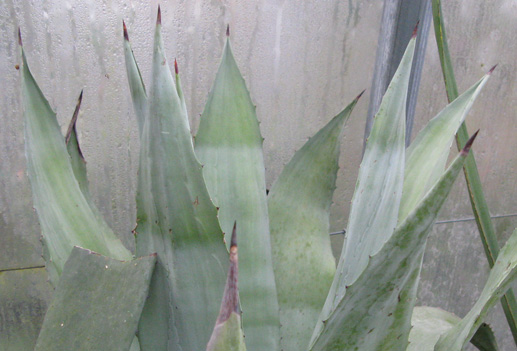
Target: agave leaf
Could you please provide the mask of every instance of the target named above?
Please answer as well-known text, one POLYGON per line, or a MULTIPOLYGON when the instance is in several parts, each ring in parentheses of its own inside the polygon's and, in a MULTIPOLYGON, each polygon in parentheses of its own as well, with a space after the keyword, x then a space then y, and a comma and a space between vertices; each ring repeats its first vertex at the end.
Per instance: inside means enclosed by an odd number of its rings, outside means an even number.
MULTIPOLYGON (((435 346, 441 335, 453 328, 461 319, 455 315, 439 308, 429 307, 414 307, 411 323, 412 327, 409 337, 409 345, 406 351, 433 351, 435 346)), ((482 324, 471 341, 480 351, 497 351, 498 348, 493 331, 487 324, 482 324)))
POLYGON ((481 325, 489 310, 502 296, 508 289, 512 281, 517 275, 517 230, 515 230, 504 247, 500 251, 497 260, 490 273, 486 284, 477 302, 465 317, 449 331, 440 337, 440 339, 435 348, 436 351, 460 351, 472 337, 477 329, 481 325))
POLYGON ((460 154, 411 214, 400 224, 381 250, 370 258, 367 266, 357 280, 347 287, 343 298, 339 300, 336 307, 323 323, 320 329, 315 329, 309 350, 378 350, 403 350, 407 349, 411 315, 415 303, 416 284, 420 271, 421 263, 427 237, 439 211, 461 169, 468 151, 467 147, 460 154))
POLYGON ((266 196, 264 164, 262 150, 262 140, 254 107, 245 84, 233 56, 229 40, 227 40, 220 66, 201 119, 198 133, 196 137, 196 153, 203 164, 203 171, 207 186, 214 202, 219 208, 219 218, 223 232, 230 233, 233 223, 237 220, 240 230, 240 263, 241 277, 239 284, 241 303, 244 312, 243 323, 247 346, 253 350, 266 350, 271 351, 279 349, 279 323, 277 295, 272 265, 270 237, 266 196))
POLYGON ((207 351, 246 351, 246 347, 244 341, 244 337, 241 325, 241 313, 239 305, 238 276, 238 250, 237 245, 236 222, 232 232, 230 251, 230 264, 224 293, 218 318, 211 337, 207 346, 207 351))
MULTIPOLYGON (((464 171, 466 181, 473 212, 480 235, 480 238, 483 245, 489 266, 492 267, 494 264, 499 252, 499 247, 494 227, 481 182, 475 159, 474 153, 471 153, 465 164, 464 171)), ((448 99, 453 102, 458 96, 458 91, 447 41, 446 34, 441 6, 441 0, 433 0, 432 4, 435 35, 448 99)), ((517 301, 513 291, 509 290, 502 298, 501 303, 515 342, 517 345, 517 301)), ((468 138, 467 126, 464 122, 456 135, 456 143, 459 149, 462 147, 468 138)))
POLYGON ((159 262, 151 283, 150 297, 144 309, 139 329, 142 350, 203 350, 209 339, 224 286, 228 255, 223 241, 223 237, 217 218, 217 210, 211 201, 203 179, 201 166, 195 157, 186 113, 179 97, 175 83, 165 56, 161 34, 161 17, 159 11, 154 41, 152 81, 148 103, 149 108, 142 133, 139 180, 137 198, 137 251, 139 255, 157 252, 159 262))
POLYGON ((31 182, 34 206, 37 212, 43 235, 44 255, 51 282, 55 286, 73 246, 81 246, 95 251, 106 256, 122 260, 128 260, 132 258, 132 254, 126 249, 104 221, 90 205, 82 191, 74 173, 63 137, 55 115, 34 79, 28 67, 25 55, 22 48, 22 87, 25 122, 25 143, 29 178, 31 182))
POLYGON ((329 233, 329 212, 335 185, 338 167, 340 138, 345 124, 357 102, 359 97, 335 117, 302 147, 285 167, 269 192, 268 201, 274 271, 278 294, 280 321, 281 348, 285 350, 302 350, 307 345, 335 274, 336 264, 331 248, 329 233))
POLYGON ((81 248, 75 247, 65 265, 62 276, 56 289, 53 300, 48 309, 34 351, 60 350, 129 350, 132 344, 140 315, 146 298, 151 276, 156 260, 155 255, 128 261, 118 261, 81 248))
POLYGON ((367 143, 352 202, 347 229, 347 239, 344 244, 334 279, 312 337, 318 336, 323 328, 323 321, 327 320, 345 294, 346 287, 358 278, 368 263, 369 257, 376 253, 389 238, 392 234, 397 222, 398 210, 402 193, 405 152, 405 113, 407 92, 416 38, 412 37, 399 66, 386 92, 376 117, 367 143))
POLYGON ((142 134, 148 109, 148 100, 144 82, 143 81, 138 65, 136 61, 131 47, 125 22, 123 22, 124 46, 124 52, 127 75, 131 94, 139 129, 140 137, 142 134))
POLYGON ((403 193, 399 213, 399 221, 403 220, 415 207, 424 195, 440 176, 444 170, 454 136, 459 127, 463 122, 473 103, 481 91, 491 74, 487 74, 464 93, 445 108, 435 117, 428 123, 411 144, 407 150, 407 158, 405 170, 403 193))

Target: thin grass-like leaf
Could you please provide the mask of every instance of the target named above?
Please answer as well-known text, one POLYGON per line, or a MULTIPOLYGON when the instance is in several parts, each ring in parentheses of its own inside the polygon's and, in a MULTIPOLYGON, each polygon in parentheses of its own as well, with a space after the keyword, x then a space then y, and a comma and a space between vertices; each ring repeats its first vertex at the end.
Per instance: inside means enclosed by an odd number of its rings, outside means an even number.
MULTIPOLYGON (((466 162, 464 168, 464 172, 473 212, 488 262, 491 268, 494 264, 499 252, 499 247, 497 239, 487 203, 484 195, 482 186, 474 155, 472 152, 466 162)), ((456 99, 458 95, 458 91, 447 41, 441 5, 441 0, 433 0, 432 5, 435 34, 448 100, 452 101, 456 99)), ((502 298, 501 303, 515 342, 517 345, 517 301, 513 291, 509 290, 502 298)), ((468 138, 468 134, 466 125, 464 122, 456 135, 456 142, 459 149, 463 146, 468 138)))
POLYGON ((215 203, 219 208, 219 220, 224 233, 230 233, 234 222, 239 223, 240 243, 239 249, 240 257, 239 263, 241 275, 239 287, 243 316, 243 325, 247 347, 252 350, 274 351, 279 349, 279 324, 277 294, 272 264, 268 214, 266 195, 264 163, 262 149, 262 139, 254 107, 244 81, 233 56, 229 40, 227 40, 220 66, 201 118, 198 134, 195 139, 196 153, 203 165, 203 171, 209 191, 215 203))
POLYGON ((268 202, 273 258, 273 265, 277 287, 280 312, 280 323, 281 347, 285 350, 303 350, 307 345, 319 314, 326 298, 336 270, 336 262, 332 253, 329 232, 329 215, 337 175, 341 135, 345 124, 357 102, 358 97, 316 134, 298 151, 284 168, 268 195, 268 202))

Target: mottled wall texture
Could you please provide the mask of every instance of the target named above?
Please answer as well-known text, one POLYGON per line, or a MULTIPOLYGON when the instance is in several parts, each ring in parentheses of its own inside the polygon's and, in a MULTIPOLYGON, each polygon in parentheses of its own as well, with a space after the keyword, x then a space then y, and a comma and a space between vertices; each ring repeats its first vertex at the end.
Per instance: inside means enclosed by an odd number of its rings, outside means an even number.
MULTIPOLYGON (((80 90, 84 88, 84 99, 78 124, 79 136, 87 160, 92 195, 109 223, 129 247, 133 247, 131 231, 135 225, 134 202, 139 145, 136 122, 126 81, 122 44, 122 19, 126 21, 135 54, 147 82, 150 73, 152 34, 158 1, 138 0, 29 0, 2 0, 0 8, 0 350, 30 350, 52 292, 47 282, 41 254, 39 227, 33 210, 25 163, 19 73, 14 67, 21 62, 16 39, 17 27, 21 28, 28 59, 34 74, 64 127, 70 119, 80 90)), ((263 134, 268 187, 273 182, 288 159, 312 134, 371 83, 383 3, 377 0, 319 0, 303 1, 269 0, 242 1, 234 0, 162 0, 161 4, 164 35, 168 57, 178 59, 192 124, 195 130, 217 66, 225 38, 226 24, 230 24, 235 55, 256 104, 263 134)), ((469 131, 482 130, 474 148, 488 201, 502 245, 517 223, 517 115, 517 3, 513 0, 442 0, 457 79, 461 92, 476 81, 495 63, 499 66, 468 117, 469 131)), ((445 308, 462 316, 474 302, 487 276, 487 266, 469 204, 464 180, 460 179, 442 214, 429 242, 420 290, 420 302, 445 308)), ((359 103, 345 131, 331 230, 344 228, 361 155, 363 133, 369 98, 365 96, 359 103)), ((419 96, 415 125, 416 131, 447 103, 434 39, 430 37, 419 96)), ((497 310, 490 319, 505 351, 515 350, 502 313, 497 310)), ((337 236, 333 238, 337 253, 343 240, 337 236)))

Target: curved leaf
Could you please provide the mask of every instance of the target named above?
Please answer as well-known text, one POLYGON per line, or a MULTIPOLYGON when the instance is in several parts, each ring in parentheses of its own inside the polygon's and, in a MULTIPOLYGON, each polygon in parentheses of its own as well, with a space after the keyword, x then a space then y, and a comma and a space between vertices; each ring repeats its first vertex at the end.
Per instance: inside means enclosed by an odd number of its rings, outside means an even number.
POLYGON ((34 206, 37 212, 43 234, 44 254, 51 282, 55 286, 71 251, 74 246, 81 246, 115 259, 128 260, 132 258, 132 254, 128 251, 100 216, 97 211, 92 209, 88 200, 83 193, 74 173, 64 139, 54 113, 35 81, 28 67, 25 55, 22 48, 22 88, 25 122, 25 143, 29 178, 31 182, 34 206))
POLYGON ((336 264, 331 248, 329 233, 329 213, 337 175, 340 145, 340 139, 344 126, 357 102, 357 98, 308 141, 304 145, 284 168, 268 195, 268 204, 272 245, 273 265, 277 287, 280 312, 280 323, 281 347, 285 350, 302 350, 307 345, 335 274, 336 264))

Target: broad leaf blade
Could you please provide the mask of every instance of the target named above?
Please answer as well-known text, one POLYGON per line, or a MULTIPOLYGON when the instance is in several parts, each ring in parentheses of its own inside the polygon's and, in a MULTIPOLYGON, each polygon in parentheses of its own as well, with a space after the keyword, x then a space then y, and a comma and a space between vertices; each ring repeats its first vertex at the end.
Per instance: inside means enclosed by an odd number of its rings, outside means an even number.
POLYGON ((124 262, 112 259, 81 248, 75 247, 66 263, 52 302, 46 314, 41 331, 34 351, 61 350, 130 350, 144 303, 147 295, 151 276, 156 260, 156 256, 149 256, 124 262))
POLYGON ((344 126, 357 102, 357 98, 344 110, 335 117, 302 147, 285 167, 270 191, 268 197, 268 205, 272 245, 273 265, 279 300, 281 347, 285 350, 303 350, 307 345, 335 274, 336 264, 331 248, 329 233, 329 212, 335 185, 338 167, 340 139, 344 126))
POLYGON ((344 244, 334 280, 312 337, 319 335, 323 327, 323 321, 327 319, 345 294, 346 287, 355 281, 366 267, 370 256, 377 252, 392 234, 397 222, 398 210, 402 193, 405 153, 405 118, 406 98, 416 38, 412 38, 391 83, 387 90, 375 119, 371 133, 368 139, 355 190, 353 197, 347 229, 347 239, 344 244))
POLYGON ((43 234, 44 254, 51 282, 56 285, 65 263, 73 247, 80 246, 96 251, 103 255, 117 259, 128 260, 132 258, 131 254, 124 246, 107 225, 90 206, 82 191, 74 174, 64 140, 55 115, 31 74, 24 54, 22 49, 22 86, 25 122, 25 142, 28 165, 28 172, 32 189, 34 206, 37 212, 43 234))
MULTIPOLYGON (((491 268, 494 264, 499 252, 499 247, 490 213, 483 190, 475 159, 474 153, 471 153, 465 164, 464 171, 466 181, 473 212, 487 259, 489 265, 491 268)), ((447 42, 443 16, 441 8, 441 0, 433 0, 432 5, 435 34, 448 100, 452 101, 456 99, 458 95, 458 91, 454 75, 453 68, 447 42)), ((501 303, 515 342, 517 345, 517 301, 513 291, 509 290, 502 298, 501 303)), ((456 135, 456 143, 459 149, 463 146, 468 138, 468 134, 466 125, 464 122, 456 135)))
MULTIPOLYGON (((435 346, 441 335, 453 328, 461 319, 455 315, 439 308, 429 307, 414 307, 411 323, 412 327, 409 337, 409 345, 406 351, 433 351, 435 346)), ((499 351, 494 334, 491 328, 486 324, 482 324, 470 342, 482 351, 499 351)))
POLYGON ((232 235, 230 250, 230 264, 224 293, 218 318, 211 337, 206 349, 208 351, 246 351, 246 347, 244 343, 244 337, 241 325, 241 313, 239 305, 238 276, 238 252, 237 245, 236 224, 234 224, 232 235))
POLYGON ((318 334, 313 334, 310 350, 375 350, 379 351, 386 350, 398 351, 407 349, 411 315, 415 303, 416 285, 419 276, 423 253, 428 234, 462 166, 468 150, 464 150, 455 160, 412 213, 400 224, 381 250, 370 258, 367 266, 357 280, 347 287, 343 298, 339 300, 336 307, 322 325, 318 334))
POLYGON ((504 247, 500 251, 497 260, 490 273, 486 284, 477 302, 465 317, 453 328, 441 337, 435 348, 436 351, 460 351, 467 344, 483 321, 490 308, 501 298, 511 285, 512 281, 517 277, 517 230, 515 230, 504 247))
POLYGON ((242 308, 244 312, 243 323, 247 346, 252 350, 277 350, 279 346, 279 324, 277 295, 272 265, 270 237, 266 196, 264 164, 262 150, 262 140, 254 107, 243 79, 232 54, 229 39, 225 47, 220 67, 203 113, 196 139, 196 153, 203 164, 203 171, 209 191, 215 203, 219 208, 219 218, 223 232, 230 233, 235 220, 239 224, 240 240, 240 265, 241 277, 239 285, 242 308))
POLYGON ((487 74, 458 98, 451 103, 427 124, 411 144, 407 150, 407 158, 405 170, 403 192, 399 214, 399 221, 401 221, 411 212, 429 189, 436 181, 444 171, 446 163, 454 136, 459 127, 463 122, 473 103, 481 91, 490 76, 491 75, 487 74))
POLYGON ((145 120, 142 136, 140 160, 139 185, 137 196, 137 253, 140 255, 157 251, 159 262, 151 284, 151 295, 144 310, 139 330, 140 341, 143 350, 203 350, 208 342, 224 288, 228 254, 223 241, 223 237, 217 218, 217 211, 210 198, 203 179, 201 166, 195 157, 186 112, 182 105, 164 52, 159 14, 155 33, 152 78, 148 107, 148 115, 145 120))

